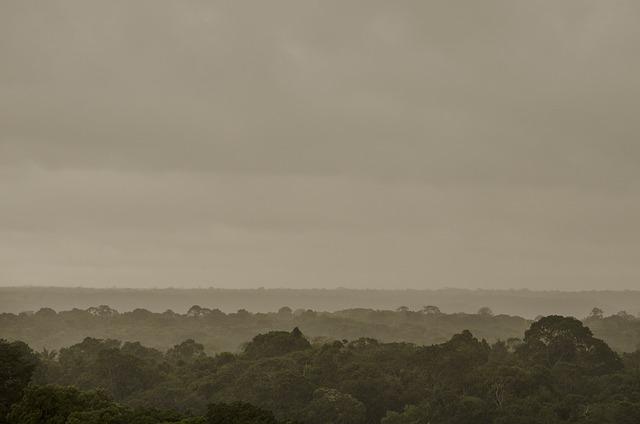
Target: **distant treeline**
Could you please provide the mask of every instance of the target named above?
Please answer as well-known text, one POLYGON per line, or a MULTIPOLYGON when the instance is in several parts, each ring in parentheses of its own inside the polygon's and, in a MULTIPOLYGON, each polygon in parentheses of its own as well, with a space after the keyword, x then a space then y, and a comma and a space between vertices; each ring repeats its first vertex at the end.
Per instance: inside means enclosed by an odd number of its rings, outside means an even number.
MULTIPOLYGON (((327 312, 281 307, 277 312, 263 313, 251 313, 244 309, 229 313, 194 305, 184 315, 168 310, 159 314, 141 308, 122 313, 105 305, 58 312, 50 308, 42 308, 35 312, 0 313, 0 337, 11 340, 22 340, 32 346, 58 349, 80 342, 87 336, 126 341, 138 341, 145 345, 164 351, 186 339, 193 339, 203 344, 208 354, 226 351, 236 352, 257 334, 299 327, 311 341, 371 338, 384 342, 407 342, 419 345, 430 345, 442 343, 464 330, 469 330, 480 339, 486 339, 489 343, 520 337, 532 321, 517 316, 495 315, 489 307, 480 308, 476 313, 444 313, 435 305, 426 305, 414 312, 404 305, 395 310, 355 309, 327 312)), ((640 348, 640 319, 624 312, 607 316, 599 308, 593 308, 584 322, 617 352, 632 352, 640 348)))
MULTIPOLYGON (((0 341, 0 421, 12 424, 153 424, 170 423, 193 424, 279 424, 290 422, 313 424, 402 424, 419 423, 442 424, 551 424, 570 423, 637 424, 640 420, 640 351, 619 355, 574 317, 546 316, 531 323, 519 338, 488 343, 465 329, 441 344, 420 347, 410 343, 384 343, 368 337, 349 340, 310 340, 297 326, 288 331, 271 331, 254 336, 239 353, 207 354, 203 345, 189 338, 163 352, 136 342, 87 337, 82 342, 59 350, 42 349, 38 354, 22 341, 0 341)), ((393 318, 413 316, 422 318, 440 316, 432 307, 424 313, 405 311, 391 312, 393 318)), ((212 314, 199 316, 196 308, 188 319, 194 324, 212 314)), ((608 320, 595 309, 590 320, 595 323, 608 320)), ((486 310, 475 320, 494 320, 486 310)), ((144 319, 158 316, 137 312, 144 319)), ((51 320, 61 317, 45 311, 51 320)), ((240 319, 246 314, 234 314, 231 319, 240 319)), ((126 319, 136 319, 132 312, 126 319)))
POLYGON ((265 312, 274 311, 284 305, 319 311, 334 311, 357 308, 367 308, 393 310, 403 305, 412 310, 418 310, 425 305, 436 305, 444 312, 457 312, 474 313, 482 307, 489 307, 497 314, 516 315, 531 319, 539 315, 559 314, 568 316, 585 317, 594 306, 612 314, 623 311, 633 315, 640 313, 640 291, 584 291, 576 292, 521 290, 471 290, 453 289, 431 290, 374 290, 334 289, 245 289, 241 290, 209 288, 195 289, 106 289, 39 287, 0 287, 0 312, 16 313, 48 307, 59 311, 75 308, 85 309, 92 306, 106 304, 122 312, 142 308, 155 312, 162 312, 169 309, 182 314, 195 304, 228 313, 243 309, 253 312, 265 312))

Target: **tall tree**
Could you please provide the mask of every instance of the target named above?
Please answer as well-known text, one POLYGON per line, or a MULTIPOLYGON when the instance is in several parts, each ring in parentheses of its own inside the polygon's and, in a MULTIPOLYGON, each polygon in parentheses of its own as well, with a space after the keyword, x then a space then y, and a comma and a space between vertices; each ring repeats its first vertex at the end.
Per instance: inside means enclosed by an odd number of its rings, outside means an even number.
POLYGON ((38 357, 28 345, 20 341, 9 342, 0 338, 0 422, 2 422, 11 405, 19 400, 22 396, 23 389, 27 386, 38 363, 38 357))
POLYGON ((609 373, 620 369, 624 366, 618 355, 603 341, 594 337, 590 329, 584 326, 582 322, 572 317, 566 317, 555 315, 551 315, 534 322, 525 333, 522 345, 518 347, 517 353, 522 358, 548 366, 553 366, 561 362, 573 363, 596 374, 609 373))

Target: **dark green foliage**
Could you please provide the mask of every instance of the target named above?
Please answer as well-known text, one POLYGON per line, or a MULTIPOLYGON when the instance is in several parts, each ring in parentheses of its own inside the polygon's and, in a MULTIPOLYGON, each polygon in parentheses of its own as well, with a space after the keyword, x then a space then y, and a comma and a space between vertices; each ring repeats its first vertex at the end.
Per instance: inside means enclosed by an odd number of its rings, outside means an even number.
POLYGON ((234 384, 233 397, 255 404, 272 411, 281 417, 297 417, 300 411, 305 409, 311 398, 314 388, 312 381, 305 377, 304 365, 300 364, 296 359, 289 356, 259 359, 245 364, 247 368, 240 372, 234 384))
POLYGON ((160 361, 163 357, 163 353, 159 350, 142 346, 140 342, 127 342, 122 346, 121 351, 124 354, 128 354, 137 357, 141 359, 145 359, 153 361, 160 361))
POLYGON ((11 411, 8 415, 8 422, 14 424, 65 424, 72 414, 96 411, 112 407, 114 404, 110 396, 103 389, 90 392, 82 392, 76 387, 65 387, 54 385, 41 386, 32 386, 27 389, 21 401, 13 405, 11 411))
POLYGON ((614 372, 622 368, 622 363, 618 355, 614 352, 601 340, 594 338, 591 330, 575 318, 552 315, 543 318, 532 324, 530 329, 525 332, 523 343, 518 349, 519 356, 527 360, 542 364, 550 367, 562 362, 574 364, 593 374, 601 374, 614 372))
POLYGON ((363 403, 353 396, 341 392, 335 389, 323 388, 319 388, 314 391, 312 400, 309 404, 306 420, 307 424, 363 424, 366 416, 366 409, 363 403))
POLYGON ((38 357, 28 345, 20 341, 9 342, 0 338, 0 423, 3 420, 11 405, 19 400, 22 396, 23 389, 27 386, 38 363, 38 357))
POLYGON ((145 409, 135 409, 116 403, 104 390, 98 390, 83 392, 76 387, 68 386, 46 385, 48 386, 32 386, 27 389, 22 400, 13 405, 8 417, 8 423, 13 424, 154 424, 164 422, 178 422, 183 418, 174 411, 168 411, 145 409))
POLYGON ((134 344, 126 344, 120 349, 120 341, 96 339, 87 337, 83 342, 61 350, 59 357, 59 364, 61 377, 53 382, 75 385, 84 390, 96 388, 105 388, 118 400, 126 399, 134 393, 147 389, 163 381, 163 376, 157 372, 158 361, 162 356, 158 356, 153 350, 134 344))
POLYGON ((260 334, 254 337, 250 343, 248 343, 244 350, 244 354, 250 358, 260 358, 277 356, 286 354, 292 352, 311 348, 311 344, 303 336, 297 326, 291 333, 283 331, 273 331, 266 334, 260 334))
POLYGON ((204 346, 201 344, 197 343, 192 339, 187 339, 187 340, 175 346, 169 350, 166 354, 166 358, 170 361, 180 363, 190 362, 196 359, 205 357, 204 346))
MULTIPOLYGON (((82 342, 61 350, 59 357, 40 361, 33 376, 39 384, 55 383, 80 387, 41 386, 30 386, 22 399, 16 398, 9 418, 11 423, 121 423, 156 424, 175 422, 186 424, 228 423, 281 423, 293 420, 310 424, 374 423, 393 424, 426 423, 434 424, 581 423, 640 423, 640 353, 626 354, 622 359, 577 319, 550 315, 533 323, 522 339, 510 339, 490 344, 467 331, 461 331, 442 343, 421 347, 410 343, 385 343, 366 337, 340 341, 327 339, 310 343, 297 327, 292 331, 272 331, 254 337, 240 354, 225 353, 208 357, 203 345, 189 339, 170 348, 165 354, 136 342, 121 343, 110 339, 85 338, 82 342), (172 414, 158 409, 173 409, 172 414)), ((446 314, 401 311, 409 322, 446 314)), ((19 351, 28 358, 36 356, 22 343, 19 351)), ((203 320, 201 308, 193 311, 190 320, 203 320)), ((240 312, 231 319, 245 320, 248 313, 240 312)), ((382 319, 387 312, 380 311, 372 319, 382 319)), ((478 315, 478 319, 494 320, 498 317, 478 315)), ((149 314, 137 312, 144 321, 149 314)))

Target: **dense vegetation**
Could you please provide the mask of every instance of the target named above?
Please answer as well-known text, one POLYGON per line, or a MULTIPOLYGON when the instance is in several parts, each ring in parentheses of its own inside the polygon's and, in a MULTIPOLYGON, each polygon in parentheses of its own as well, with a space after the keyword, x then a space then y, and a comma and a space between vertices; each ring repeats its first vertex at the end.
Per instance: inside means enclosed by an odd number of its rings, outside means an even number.
MULTIPOLYGON (((467 329, 480 339, 485 339, 490 343, 520 337, 532 321, 516 316, 494 315, 489 308, 482 308, 476 313, 442 313, 438 307, 427 305, 415 311, 403 306, 395 310, 351 309, 329 313, 283 307, 276 312, 266 313, 252 313, 243 309, 230 313, 195 305, 185 314, 178 314, 169 310, 159 314, 141 308, 121 313, 105 305, 97 307, 57 312, 50 308, 42 308, 36 312, 25 312, 18 314, 0 313, 0 338, 23 341, 35 348, 59 349, 82 341, 86 336, 127 341, 138 341, 144 345, 164 351, 187 339, 193 339, 203 344, 208 354, 241 351, 241 346, 257 334, 272 331, 288 331, 297 326, 310 340, 374 338, 382 342, 407 342, 423 345, 439 344, 448 340, 455 334, 467 329)), ((617 352, 634 352, 640 345, 640 319, 623 312, 605 318, 601 310, 595 308, 584 321, 597 337, 603 339, 617 352)))
MULTIPOLYGON (((426 347, 409 343, 383 343, 371 338, 309 340, 297 327, 290 331, 272 331, 257 335, 238 353, 207 354, 203 345, 189 338, 163 352, 140 343, 87 337, 81 342, 58 351, 45 349, 36 354, 23 342, 0 341, 0 414, 8 423, 126 423, 149 424, 174 422, 189 423, 276 423, 290 420, 312 424, 331 423, 373 423, 392 424, 425 423, 640 423, 640 351, 619 355, 574 317, 548 316, 533 322, 520 338, 487 342, 464 330, 445 342, 426 347)), ((596 310, 588 320, 599 323, 605 319, 596 310)), ((435 310, 422 315, 438 314, 435 310)))
POLYGON ((33 346, 57 349, 82 341, 86 336, 127 341, 138 341, 145 345, 164 351, 190 337, 202 343, 209 354, 226 351, 239 351, 242 345, 257 334, 299 327, 309 338, 326 337, 339 340, 365 337, 387 342, 410 342, 418 344, 429 344, 442 343, 453 335, 467 328, 479 337, 492 341, 498 338, 504 339, 520 336, 530 323, 522 318, 502 315, 493 317, 490 313, 476 314, 442 314, 436 307, 428 307, 418 313, 401 307, 398 311, 381 311, 369 309, 353 309, 331 313, 300 310, 293 311, 286 306, 274 313, 251 313, 242 309, 234 313, 226 314, 217 309, 192 306, 186 314, 178 314, 171 311, 155 313, 142 309, 121 313, 105 305, 82 310, 78 309, 56 313, 53 309, 43 308, 34 313, 0 314, 0 338, 21 340, 33 346))

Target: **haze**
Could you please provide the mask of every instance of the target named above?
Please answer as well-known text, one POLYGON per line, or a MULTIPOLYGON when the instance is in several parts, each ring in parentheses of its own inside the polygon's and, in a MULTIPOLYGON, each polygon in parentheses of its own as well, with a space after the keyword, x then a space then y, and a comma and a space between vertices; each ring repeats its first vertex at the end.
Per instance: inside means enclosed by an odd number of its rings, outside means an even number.
POLYGON ((640 54, 638 50, 640 5, 637 1, 348 2, 338 1, 151 1, 2 1, 0 9, 0 285, 161 287, 426 288, 636 289, 640 275, 640 119, 640 54))

